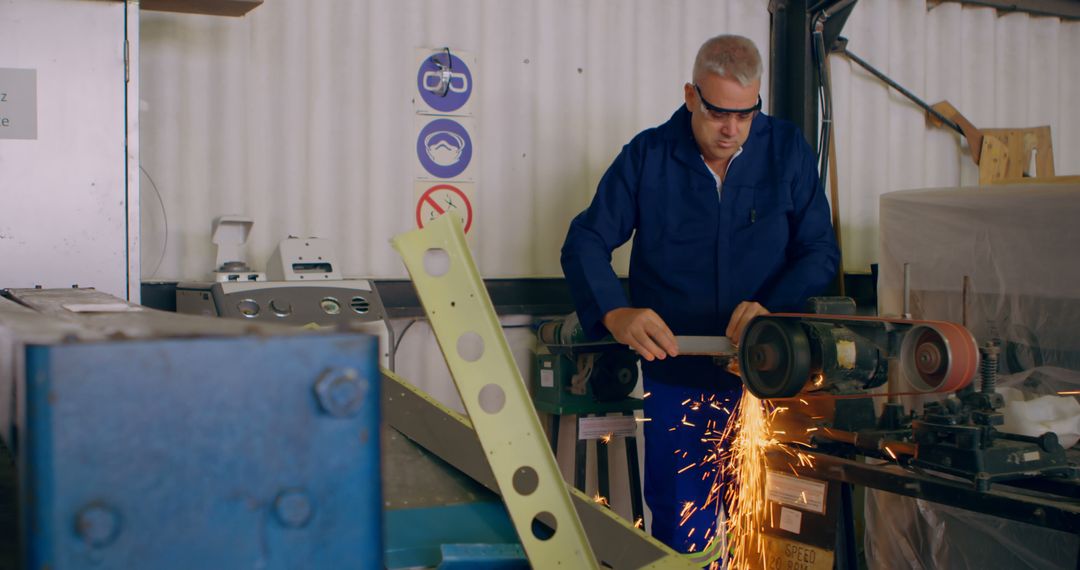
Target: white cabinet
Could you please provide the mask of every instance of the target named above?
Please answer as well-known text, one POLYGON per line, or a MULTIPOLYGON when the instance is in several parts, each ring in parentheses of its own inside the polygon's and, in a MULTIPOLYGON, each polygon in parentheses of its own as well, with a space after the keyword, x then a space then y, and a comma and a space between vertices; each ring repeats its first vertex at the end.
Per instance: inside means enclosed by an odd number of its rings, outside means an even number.
POLYGON ((138 219, 138 89, 137 84, 138 4, 121 1, 77 0, 6 0, 0 4, 0 94, 0 115, 12 114, 7 126, 24 126, 6 134, 0 126, 0 288, 92 286, 107 293, 137 301, 139 290, 138 219), (31 118, 37 124, 29 137, 25 126, 31 118))

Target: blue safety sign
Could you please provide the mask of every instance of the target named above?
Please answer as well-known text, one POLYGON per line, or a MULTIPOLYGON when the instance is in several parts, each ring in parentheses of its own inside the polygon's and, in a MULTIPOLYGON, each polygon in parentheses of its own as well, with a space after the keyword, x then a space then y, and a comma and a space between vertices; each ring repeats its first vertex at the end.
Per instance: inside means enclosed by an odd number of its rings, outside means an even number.
POLYGON ((471 159, 472 145, 469 134, 461 124, 451 119, 440 118, 432 121, 421 129, 417 139, 416 150, 420 162, 428 173, 437 178, 451 179, 460 175, 467 167, 471 159))
POLYGON ((461 108, 469 99, 473 85, 471 72, 465 62, 446 49, 424 58, 417 75, 417 86, 422 99, 436 112, 450 113, 461 108))

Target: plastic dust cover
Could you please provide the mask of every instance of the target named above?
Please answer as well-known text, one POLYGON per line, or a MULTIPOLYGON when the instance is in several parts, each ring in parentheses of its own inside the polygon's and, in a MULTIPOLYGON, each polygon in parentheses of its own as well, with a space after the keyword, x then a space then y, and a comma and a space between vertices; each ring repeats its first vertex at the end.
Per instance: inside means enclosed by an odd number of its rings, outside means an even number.
POLYGON ((961 322, 964 317, 964 277, 968 277, 966 324, 980 344, 993 338, 1002 340, 1001 372, 1018 372, 1045 365, 1080 371, 1080 340, 1075 331, 1080 319, 1080 184, 1056 185, 1019 185, 899 191, 883 195, 880 203, 879 314, 896 315, 903 313, 904 263, 910 264, 910 309, 914 318, 961 322))
MULTIPOLYGON (((1075 334, 1080 320, 1080 184, 1063 185, 1020 185, 899 191, 883 195, 880 202, 879 315, 898 315, 903 313, 904 263, 910 264, 910 310, 913 318, 964 322, 980 344, 993 340, 1001 342, 999 387, 1007 393, 1012 409, 1003 410, 1008 414, 1023 407, 1024 417, 1017 415, 1010 425, 1015 432, 1053 424, 1073 441, 1080 426, 1068 409, 1076 410, 1074 403, 1040 399, 1080 387, 1080 335, 1075 334)), ((1076 568, 1078 537, 1066 533, 885 492, 867 490, 865 550, 871 568, 947 568, 954 569, 1013 568, 1076 568)))
POLYGON ((1020 569, 1043 570, 1076 568, 1078 537, 1071 534, 881 491, 867 489, 866 497, 865 553, 868 567, 873 570, 907 570, 942 569, 957 570, 1020 569))

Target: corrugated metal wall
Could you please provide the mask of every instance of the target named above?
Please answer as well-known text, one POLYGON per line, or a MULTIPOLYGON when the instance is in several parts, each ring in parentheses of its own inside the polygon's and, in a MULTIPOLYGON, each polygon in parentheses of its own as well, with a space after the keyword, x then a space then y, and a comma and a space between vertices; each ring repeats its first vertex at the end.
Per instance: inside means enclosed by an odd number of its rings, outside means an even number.
MULTIPOLYGON (((1000 15, 993 9, 945 2, 929 9, 925 0, 860 0, 844 29, 850 50, 931 104, 946 98, 979 129, 1052 125, 1056 174, 1080 174, 1080 58, 1080 22, 1016 13, 1000 15)), ((966 145, 954 131, 927 126, 921 109, 842 56, 832 58, 840 199, 845 265, 847 271, 869 271, 869 264, 878 260, 878 196, 891 190, 978 184, 978 173, 966 145)))
MULTIPOLYGON (((143 181, 143 272, 145 277, 197 279, 210 269, 214 255, 208 239, 211 218, 222 213, 246 213, 257 220, 249 246, 250 260, 261 268, 279 240, 289 234, 326 236, 339 246, 346 275, 404 276, 387 239, 414 226, 414 48, 444 46, 476 53, 476 227, 472 242, 482 272, 489 276, 560 274, 557 251, 569 219, 586 204, 609 161, 636 131, 665 120, 679 102, 695 49, 703 39, 720 32, 743 32, 768 49, 768 0, 509 1, 389 2, 273 0, 240 19, 142 12, 142 163, 161 195, 160 203, 145 175, 143 181)), ((850 49, 928 101, 949 100, 979 127, 1053 126, 1057 173, 1080 174, 1080 63, 1069 55, 1080 53, 1080 23, 944 2, 929 9, 925 0, 860 0, 844 30, 850 49)), ((976 183, 978 173, 965 146, 952 131, 927 127, 918 108, 848 61, 836 57, 832 65, 846 269, 863 272, 876 259, 878 195, 891 190, 976 183)))
POLYGON ((666 120, 681 101, 697 47, 704 39, 721 32, 742 32, 767 49, 769 32, 767 0, 624 1, 548 0, 426 1, 270 0, 241 19, 142 12, 142 164, 162 195, 160 204, 144 175, 143 242, 144 277, 200 279, 211 269, 215 256, 208 237, 212 218, 220 214, 241 213, 255 217, 249 260, 260 269, 280 239, 290 234, 326 237, 337 243, 345 275, 404 276, 404 269, 389 245, 389 237, 415 227, 415 48, 448 46, 476 54, 474 158, 477 218, 470 239, 481 270, 486 276, 559 275, 558 252, 570 219, 587 204, 603 171, 625 142, 638 131, 666 120), (169 225, 167 245, 161 203, 169 225))

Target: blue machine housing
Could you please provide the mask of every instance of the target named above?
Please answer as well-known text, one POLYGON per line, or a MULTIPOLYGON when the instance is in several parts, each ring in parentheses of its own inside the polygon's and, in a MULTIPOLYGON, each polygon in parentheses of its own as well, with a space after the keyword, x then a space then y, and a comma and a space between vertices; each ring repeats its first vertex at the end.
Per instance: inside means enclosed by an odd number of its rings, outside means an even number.
MULTIPOLYGON (((269 334, 261 334, 81 341, 70 339, 23 345, 25 373, 15 386, 0 386, 15 393, 17 450, 23 567, 63 569, 100 568, 383 568, 378 345, 377 338, 359 334, 269 334)), ((224 321, 162 314, 157 319, 199 319, 209 331, 222 329, 224 321)))

